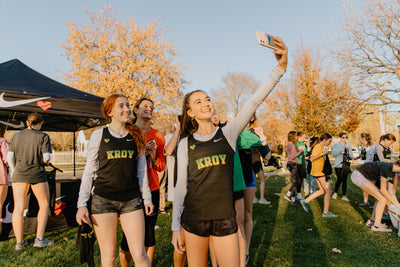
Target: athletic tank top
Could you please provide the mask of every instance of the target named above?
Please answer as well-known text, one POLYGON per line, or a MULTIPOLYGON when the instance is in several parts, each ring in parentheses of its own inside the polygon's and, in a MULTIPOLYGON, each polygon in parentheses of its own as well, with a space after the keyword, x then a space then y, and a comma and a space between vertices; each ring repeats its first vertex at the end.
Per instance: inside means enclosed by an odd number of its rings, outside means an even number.
MULTIPOLYGON (((383 157, 386 159, 391 159, 391 151, 389 147, 386 147, 381 144, 378 145, 381 145, 383 148, 383 157)), ((374 161, 380 161, 378 156, 375 153, 374 157, 374 161)))
POLYGON ((220 127, 214 137, 208 141, 203 142, 195 140, 192 135, 188 137, 188 178, 187 191, 184 202, 184 209, 182 215, 182 219, 189 220, 211 220, 231 218, 235 216, 233 193, 233 178, 234 152, 223 134, 220 127))
POLYGON ((141 197, 137 175, 137 161, 138 153, 136 143, 130 134, 123 138, 116 138, 111 135, 107 127, 104 127, 98 154, 99 167, 96 173, 97 177, 94 183, 94 193, 110 200, 123 201, 128 201, 138 197, 141 197))

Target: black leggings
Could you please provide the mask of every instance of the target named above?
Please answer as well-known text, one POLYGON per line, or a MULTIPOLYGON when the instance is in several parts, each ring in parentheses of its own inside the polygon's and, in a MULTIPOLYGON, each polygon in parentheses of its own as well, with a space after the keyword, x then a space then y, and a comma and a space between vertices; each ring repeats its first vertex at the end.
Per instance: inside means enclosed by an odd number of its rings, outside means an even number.
POLYGON ((347 185, 347 178, 350 171, 348 167, 344 167, 346 168, 335 168, 336 175, 337 177, 337 181, 335 184, 335 188, 334 192, 337 193, 341 183, 342 185, 342 194, 345 195, 346 195, 347 185))
POLYGON ((291 175, 291 183, 292 183, 290 188, 289 191, 291 194, 291 196, 294 196, 294 193, 297 188, 297 193, 300 193, 301 191, 301 182, 299 178, 297 167, 297 163, 293 162, 287 162, 287 169, 290 171, 291 175))
POLYGON ((304 160, 302 164, 297 164, 297 173, 299 181, 296 188, 298 194, 299 193, 301 192, 301 186, 303 182, 303 181, 306 177, 307 176, 306 171, 305 162, 304 160))

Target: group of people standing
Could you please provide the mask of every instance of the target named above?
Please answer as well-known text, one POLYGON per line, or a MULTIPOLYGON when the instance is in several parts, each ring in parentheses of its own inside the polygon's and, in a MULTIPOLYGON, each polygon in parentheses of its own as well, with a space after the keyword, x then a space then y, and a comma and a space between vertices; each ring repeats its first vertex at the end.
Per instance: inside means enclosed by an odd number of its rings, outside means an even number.
MULTIPOLYGON (((124 235, 119 246, 120 266, 129 266, 132 258, 136 266, 151 266, 156 246, 155 229, 160 199, 159 173, 167 167, 169 179, 168 196, 173 202, 172 229, 172 240, 175 266, 183 266, 186 260, 190 266, 207 266, 210 255, 213 266, 247 266, 252 228, 252 203, 270 204, 264 197, 265 183, 260 157, 267 158, 271 154, 266 148, 265 136, 254 124, 254 115, 258 107, 268 96, 287 69, 287 48, 280 38, 274 37, 275 45, 280 48, 274 50, 278 65, 235 117, 224 125, 212 120, 215 112, 211 99, 204 91, 198 90, 186 94, 183 101, 182 112, 176 122, 176 129, 166 140, 162 134, 152 127, 154 104, 150 98, 140 98, 131 109, 128 98, 122 94, 109 95, 103 102, 102 110, 109 123, 106 127, 93 131, 89 143, 87 161, 81 182, 76 219, 79 224, 88 224, 94 227, 100 249, 102 267, 114 266, 117 248, 117 223, 119 218, 124 235), (259 175, 262 193, 259 200, 255 198, 255 174, 259 175), (253 149, 258 151, 254 157, 253 149)), ((309 202, 318 197, 324 195, 323 217, 331 218, 338 217, 329 210, 331 198, 337 198, 338 189, 342 186, 342 199, 346 201, 347 176, 351 173, 350 164, 354 158, 345 133, 339 135, 340 141, 331 148, 335 161, 332 169, 328 155, 332 137, 328 132, 307 141, 305 133, 291 131, 288 135, 288 168, 291 174, 291 186, 284 198, 294 204, 298 201, 305 211, 309 211, 309 202), (333 196, 330 180, 334 168, 337 178, 333 196), (307 197, 303 197, 301 191, 303 180, 305 181, 307 197)), ((50 140, 47 134, 39 132, 44 119, 36 112, 28 117, 26 130, 14 135, 10 146, 0 138, 2 162, 9 165, 12 172, 13 191, 15 202, 13 225, 17 242, 15 249, 20 250, 29 245, 23 238, 23 214, 28 190, 30 186, 39 201, 38 227, 34 246, 45 247, 55 243, 43 237, 49 211, 49 190, 44 167, 50 160, 51 151, 50 140), (28 157, 35 166, 27 165, 28 157)), ((389 147, 396 139, 391 135, 383 136, 379 144, 372 148, 370 135, 365 133, 359 137, 363 147, 359 166, 352 174, 352 181, 365 192, 364 204, 368 203, 368 193, 376 199, 374 211, 367 225, 374 231, 390 231, 380 222, 388 203, 392 203, 400 209, 400 205, 394 194, 397 183, 395 172, 400 172, 400 161, 393 162, 389 147)), ((4 185, 8 183, 0 169, 0 201, 4 199, 4 185)))
POLYGON ((392 151, 390 147, 396 140, 392 134, 385 134, 380 137, 379 143, 372 144, 370 133, 362 133, 359 138, 361 145, 360 156, 354 157, 352 149, 347 143, 348 137, 347 133, 343 132, 339 134, 339 142, 333 145, 331 153, 334 158, 333 168, 328 157, 330 143, 332 142, 332 136, 326 132, 318 138, 311 138, 306 145, 304 132, 289 131, 287 151, 288 157, 287 167, 291 174, 291 186, 284 198, 293 204, 300 203, 305 211, 309 213, 309 202, 318 197, 324 195, 324 203, 322 217, 333 218, 338 217, 329 210, 331 199, 338 199, 338 191, 342 186, 342 200, 350 201, 347 195, 347 180, 350 173, 353 183, 363 190, 363 201, 358 205, 363 206, 369 206, 368 195, 373 196, 376 200, 371 218, 365 223, 372 231, 391 232, 387 225, 381 223, 382 217, 388 216, 388 207, 391 203, 398 209, 400 205, 395 195, 397 186, 400 161, 392 158, 392 151), (318 186, 318 190, 313 189, 308 185, 307 189, 310 194, 306 198, 301 195, 301 186, 303 180, 311 184, 311 180, 315 180, 318 186), (333 194, 330 180, 334 170, 337 178, 333 194), (351 163, 360 165, 352 172, 351 163))
MULTIPOLYGON (((150 126, 154 105, 150 99, 138 100, 133 109, 135 120, 131 121, 131 110, 128 99, 123 95, 114 94, 106 98, 103 104, 103 112, 109 122, 106 127, 93 132, 89 142, 87 162, 82 178, 76 218, 79 224, 93 224, 100 248, 102 266, 114 266, 116 251, 116 225, 119 217, 124 235, 120 248, 120 259, 122 267, 127 265, 132 257, 136 266, 150 266, 154 254, 155 244, 154 228, 158 210, 159 195, 158 172, 162 171, 166 164, 165 155, 171 157, 176 150, 176 184, 173 196, 172 243, 177 254, 186 255, 189 266, 207 266, 209 251, 213 261, 220 266, 245 266, 249 245, 247 230, 243 223, 238 223, 246 216, 244 204, 236 201, 244 198, 246 186, 236 191, 233 184, 245 184, 245 171, 236 177, 238 167, 247 167, 236 162, 240 136, 259 106, 274 88, 287 69, 287 49, 280 38, 275 37, 275 44, 280 48, 274 50, 278 65, 263 84, 253 95, 237 116, 225 125, 214 124, 212 118, 215 112, 211 99, 205 92, 198 90, 185 94, 181 116, 177 123, 180 129, 175 131, 166 145, 164 137, 150 126)), ((177 260, 183 262, 185 257, 174 256, 177 260)), ((249 203, 254 201, 254 190, 249 203)), ((265 141, 258 138, 259 146, 265 141)), ((251 183, 254 175, 251 168, 251 183)))

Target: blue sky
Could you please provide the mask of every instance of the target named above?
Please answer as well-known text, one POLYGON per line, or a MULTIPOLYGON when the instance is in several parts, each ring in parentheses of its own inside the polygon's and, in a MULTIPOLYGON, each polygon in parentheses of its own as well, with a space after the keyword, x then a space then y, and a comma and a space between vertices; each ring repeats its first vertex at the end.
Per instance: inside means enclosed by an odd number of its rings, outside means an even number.
MULTIPOLYGON (((339 22, 343 20, 344 9, 342 0, 323 1, 319 0, 308 0, 298 1, 294 0, 264 1, 257 0, 239 1, 235 0, 171 1, 162 0, 144 1, 94 1, 71 0, 67 1, 45 0, 0 0, 0 63, 16 58, 43 74, 49 77, 60 81, 63 72, 69 72, 70 64, 66 58, 62 56, 63 50, 59 45, 64 44, 69 32, 66 21, 73 21, 78 25, 88 24, 85 7, 92 11, 100 10, 102 4, 107 6, 111 3, 117 17, 124 15, 135 19, 138 25, 145 25, 156 19, 161 19, 161 27, 167 30, 166 36, 173 41, 180 53, 185 67, 184 73, 186 78, 190 83, 186 86, 186 90, 202 89, 207 91, 217 88, 221 83, 221 77, 228 72, 242 72, 250 74, 259 81, 263 80, 276 64, 272 51, 257 44, 255 32, 258 30, 282 37, 289 48, 289 55, 292 55, 302 42, 317 48, 323 48, 332 34, 341 35, 339 22)), ((353 6, 359 7, 361 0, 357 0, 353 6)))

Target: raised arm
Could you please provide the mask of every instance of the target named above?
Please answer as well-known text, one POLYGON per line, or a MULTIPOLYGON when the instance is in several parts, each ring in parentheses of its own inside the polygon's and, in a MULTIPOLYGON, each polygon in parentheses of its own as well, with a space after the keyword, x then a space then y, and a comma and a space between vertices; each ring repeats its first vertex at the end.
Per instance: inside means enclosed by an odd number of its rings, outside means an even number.
POLYGON ((177 145, 179 139, 180 127, 180 123, 178 117, 176 120, 176 127, 174 132, 171 138, 168 143, 166 143, 164 150, 164 151, 167 156, 171 156, 173 153, 177 145))
POLYGON ((227 137, 230 144, 235 149, 235 143, 238 137, 242 131, 248 123, 251 117, 257 109, 272 91, 281 78, 285 72, 287 68, 288 59, 287 56, 287 48, 283 42, 278 36, 274 38, 275 43, 282 49, 278 50, 274 50, 275 56, 278 62, 278 66, 274 68, 268 78, 257 90, 250 98, 246 104, 242 108, 236 117, 229 122, 223 129, 224 135, 227 137))

